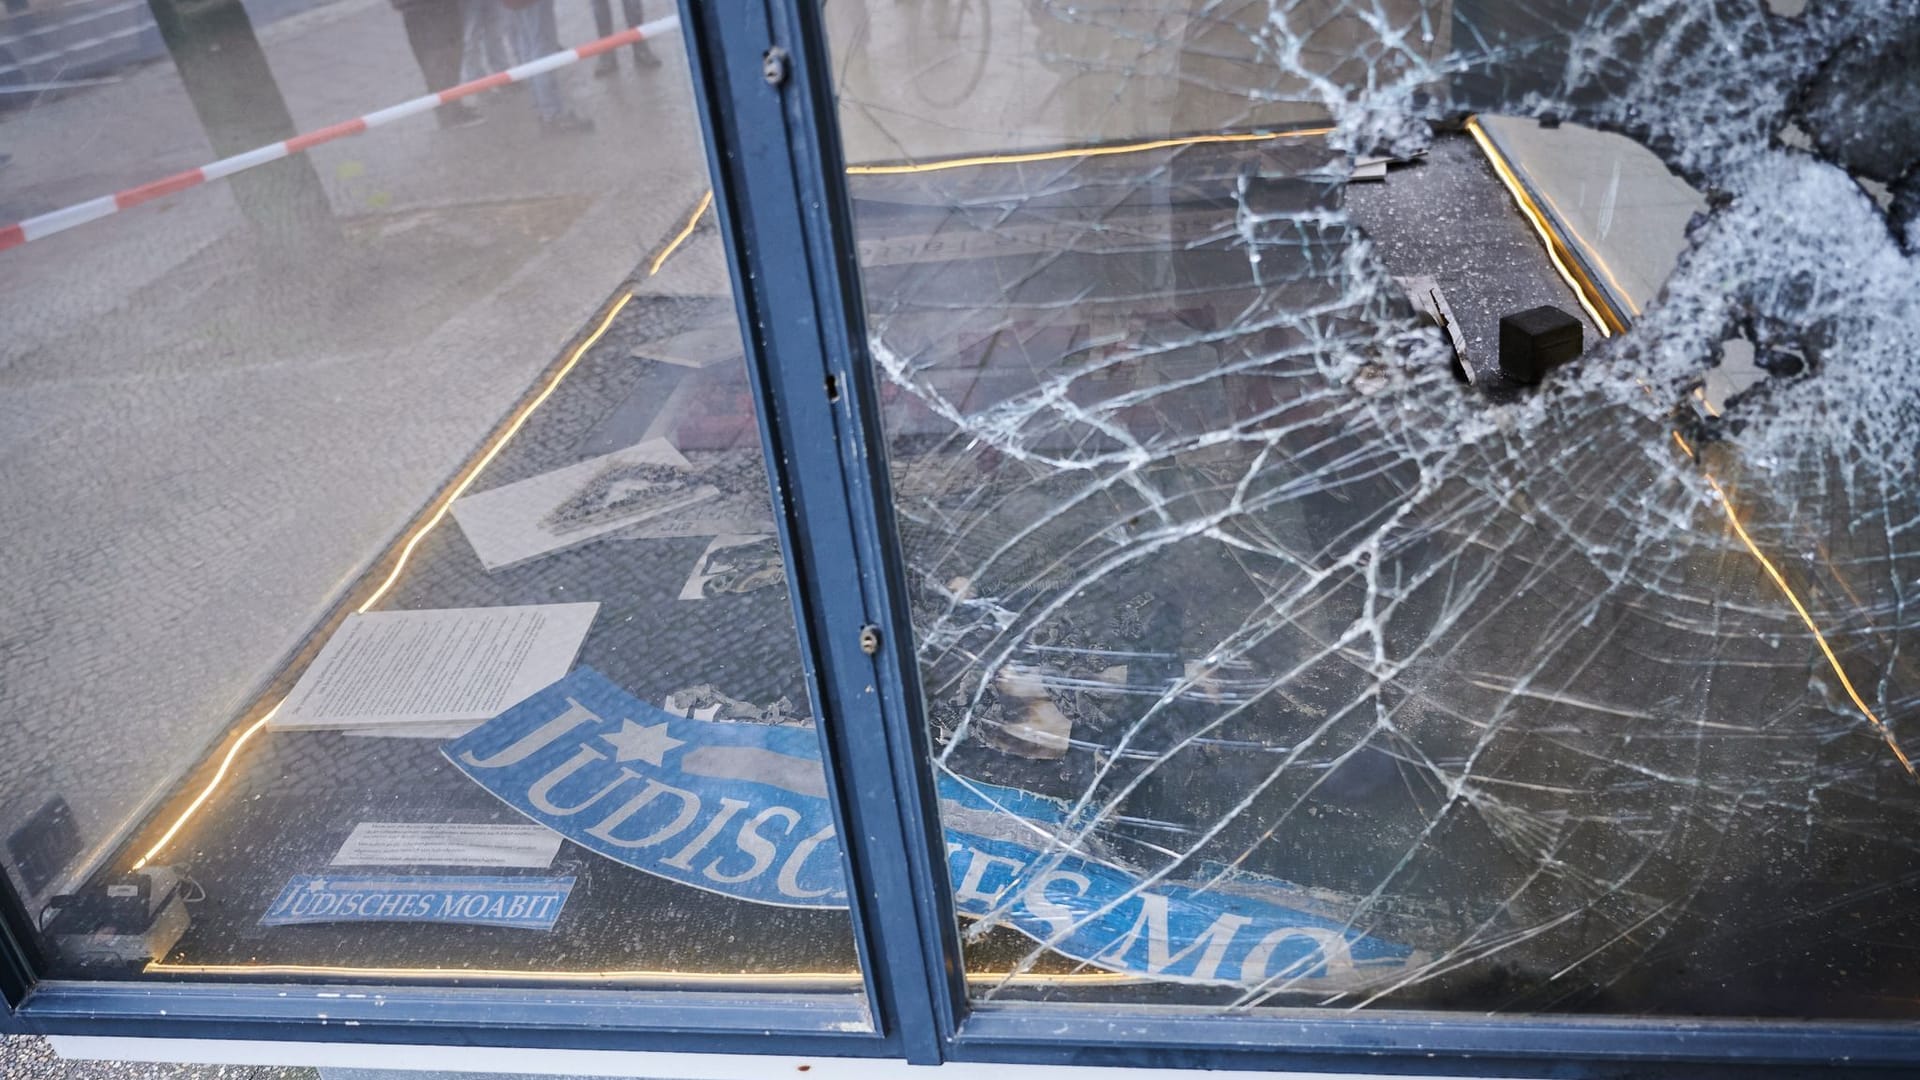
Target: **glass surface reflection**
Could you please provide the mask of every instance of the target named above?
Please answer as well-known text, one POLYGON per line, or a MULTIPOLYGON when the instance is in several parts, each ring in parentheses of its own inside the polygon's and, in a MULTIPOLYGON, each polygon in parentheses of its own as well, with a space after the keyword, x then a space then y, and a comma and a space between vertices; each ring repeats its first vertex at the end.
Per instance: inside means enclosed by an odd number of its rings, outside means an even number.
POLYGON ((1917 851, 1905 826, 1920 804, 1913 768, 1913 501, 1901 476, 1916 453, 1909 337, 1920 303, 1910 219, 1916 140, 1892 60, 1915 33, 1889 4, 1808 18, 1755 5, 1232 2, 1092 7, 1038 0, 1015 9, 957 2, 829 7, 866 295, 958 910, 970 968, 1036 976, 975 981, 980 996, 1249 1008, 1264 1005, 1843 1017, 1913 1016, 1917 851))
POLYGON ((17 227, 0 234, 7 516, 0 558, 9 626, 0 656, 0 822, 9 873, 40 923, 48 973, 57 977, 406 979, 860 993, 860 977, 757 428, 675 15, 668 4, 425 0, 118 5, 35 1, 4 19, 14 78, 40 87, 0 101, 0 205, 17 227))

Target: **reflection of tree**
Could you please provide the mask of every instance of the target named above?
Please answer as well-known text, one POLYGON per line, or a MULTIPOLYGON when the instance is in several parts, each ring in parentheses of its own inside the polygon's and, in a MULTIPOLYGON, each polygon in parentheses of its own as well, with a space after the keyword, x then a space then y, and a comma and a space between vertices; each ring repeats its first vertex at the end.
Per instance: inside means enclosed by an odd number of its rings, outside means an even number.
MULTIPOLYGON (((272 144, 297 134, 294 123, 241 0, 148 0, 155 22, 216 156, 225 157, 272 144)), ((299 242, 310 243, 333 233, 330 203, 308 156, 294 153, 281 160, 234 174, 227 182, 248 222, 277 250, 289 255, 299 242)))

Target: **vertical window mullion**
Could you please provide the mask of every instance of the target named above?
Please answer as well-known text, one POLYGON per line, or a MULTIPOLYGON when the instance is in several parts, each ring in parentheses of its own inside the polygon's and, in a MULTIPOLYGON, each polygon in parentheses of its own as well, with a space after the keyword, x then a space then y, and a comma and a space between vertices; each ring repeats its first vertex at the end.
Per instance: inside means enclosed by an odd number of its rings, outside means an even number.
POLYGON ((884 454, 829 73, 824 29, 817 8, 795 0, 764 0, 764 7, 687 3, 685 27, 715 179, 715 204, 728 252, 766 446, 781 505, 781 529, 792 566, 796 609, 822 708, 823 748, 842 817, 852 896, 879 1021, 912 1062, 939 1061, 965 999, 918 688, 897 545, 892 532, 884 454))

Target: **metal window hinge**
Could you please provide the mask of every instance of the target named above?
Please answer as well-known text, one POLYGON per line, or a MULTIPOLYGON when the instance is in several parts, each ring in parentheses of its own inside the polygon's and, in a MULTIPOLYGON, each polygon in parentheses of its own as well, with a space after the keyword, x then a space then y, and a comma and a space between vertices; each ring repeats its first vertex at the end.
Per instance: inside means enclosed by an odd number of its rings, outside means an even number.
POLYGON ((789 67, 789 53, 783 48, 776 45, 768 48, 763 55, 762 66, 763 77, 769 85, 780 86, 786 81, 789 67))

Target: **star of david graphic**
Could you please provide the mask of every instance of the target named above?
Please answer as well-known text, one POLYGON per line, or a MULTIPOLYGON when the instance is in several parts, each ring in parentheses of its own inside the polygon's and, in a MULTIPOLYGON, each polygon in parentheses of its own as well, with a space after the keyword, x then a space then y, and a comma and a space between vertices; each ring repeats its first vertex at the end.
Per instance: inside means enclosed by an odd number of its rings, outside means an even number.
POLYGON ((662 766, 665 754, 684 744, 684 740, 673 739, 667 732, 668 725, 664 723, 651 726, 642 725, 630 720, 623 720, 620 731, 599 735, 600 739, 616 749, 616 762, 623 763, 635 760, 643 760, 655 766, 662 766))

